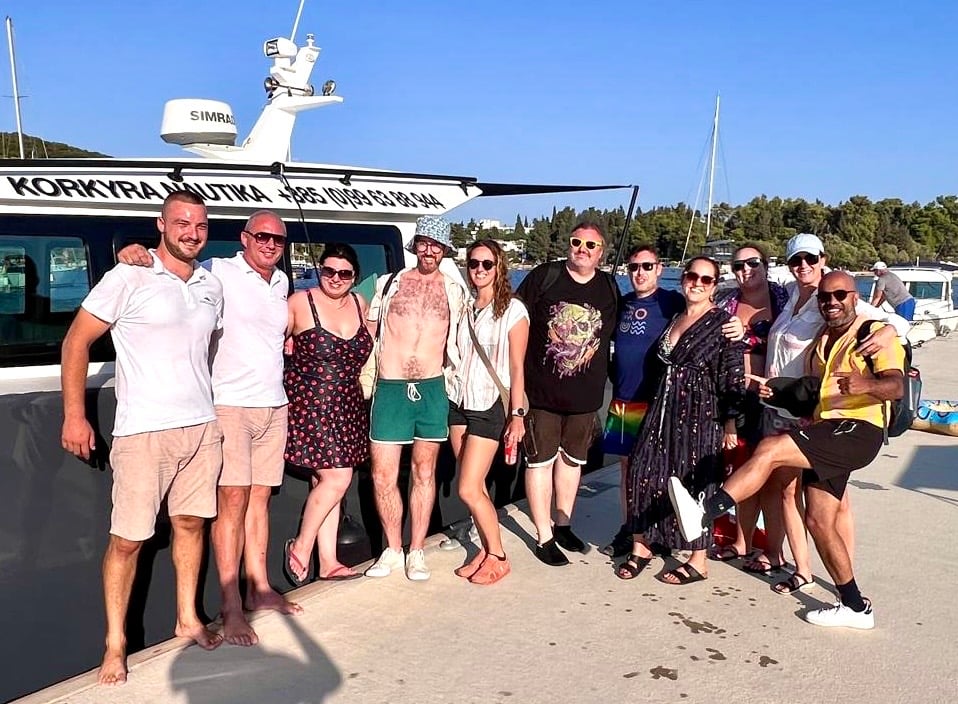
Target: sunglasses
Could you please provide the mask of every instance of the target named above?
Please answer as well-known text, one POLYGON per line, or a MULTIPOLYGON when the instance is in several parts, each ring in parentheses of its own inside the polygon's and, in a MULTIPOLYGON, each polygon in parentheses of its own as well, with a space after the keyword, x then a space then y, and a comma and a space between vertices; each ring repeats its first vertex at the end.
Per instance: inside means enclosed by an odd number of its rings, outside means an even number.
POLYGON ((485 271, 489 271, 493 269, 496 264, 494 260, 481 260, 473 258, 468 259, 468 266, 470 270, 477 270, 481 266, 485 271))
POLYGON ((355 275, 355 271, 350 269, 337 269, 327 266, 320 266, 320 275, 325 278, 332 279, 338 276, 340 280, 347 281, 352 280, 355 275))
POLYGON ((746 259, 733 261, 732 266, 732 270, 735 272, 745 271, 746 265, 751 269, 758 268, 762 263, 760 258, 756 257, 746 259))
POLYGON ((440 251, 444 250, 444 245, 438 242, 426 239, 417 239, 415 242, 415 248, 420 251, 425 251, 429 249, 440 251))
POLYGON ((284 247, 288 238, 284 235, 283 235, 266 232, 257 232, 255 233, 244 230, 242 231, 251 237, 259 244, 267 244, 271 239, 276 247, 284 247))
POLYGON ((575 237, 571 237, 570 242, 571 246, 577 248, 584 246, 591 251, 603 246, 602 242, 590 240, 585 240, 575 237))
POLYGON ((682 279, 694 285, 699 281, 704 286, 712 285, 716 280, 715 276, 707 275, 700 275, 693 271, 683 272, 682 279))
POLYGON ((853 291, 844 290, 840 290, 831 291, 819 290, 817 293, 817 298, 820 303, 828 303, 833 298, 839 302, 844 302, 853 291))
POLYGON ((794 268, 801 266, 803 261, 811 266, 816 265, 820 260, 820 255, 807 253, 798 253, 787 260, 788 266, 794 268))
POLYGON ((640 268, 644 271, 649 272, 653 270, 657 266, 658 262, 643 262, 641 263, 633 262, 628 263, 628 268, 629 272, 633 273, 637 272, 640 268))

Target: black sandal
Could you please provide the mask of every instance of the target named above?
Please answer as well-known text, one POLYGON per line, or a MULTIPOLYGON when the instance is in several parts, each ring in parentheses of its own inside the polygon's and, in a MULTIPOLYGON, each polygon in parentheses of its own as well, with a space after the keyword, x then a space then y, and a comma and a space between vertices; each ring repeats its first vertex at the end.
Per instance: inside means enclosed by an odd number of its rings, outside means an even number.
POLYGON ((795 571, 790 577, 783 581, 774 584, 770 589, 777 594, 784 595, 788 595, 809 590, 814 586, 813 580, 808 579, 795 571))
POLYGON ((652 560, 652 556, 646 558, 635 554, 631 554, 626 561, 621 564, 616 571, 616 575, 621 579, 626 580, 630 580, 636 577, 649 565, 652 560))
POLYGON ((684 585, 706 580, 708 577, 702 574, 691 565, 687 563, 683 564, 659 576, 659 580, 664 583, 673 586, 684 585), (669 581, 664 578, 670 575, 675 581, 669 581))

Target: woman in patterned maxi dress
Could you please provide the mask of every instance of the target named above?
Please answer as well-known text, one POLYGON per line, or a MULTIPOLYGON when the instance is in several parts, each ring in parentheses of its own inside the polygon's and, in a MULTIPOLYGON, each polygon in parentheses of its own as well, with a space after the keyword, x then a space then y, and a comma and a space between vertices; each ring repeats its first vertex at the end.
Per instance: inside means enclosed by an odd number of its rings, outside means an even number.
POLYGON ((689 544, 683 540, 668 496, 667 483, 670 476, 678 476, 694 495, 711 495, 723 477, 722 449, 736 445, 735 421, 744 395, 743 348, 740 342, 729 342, 720 329, 731 317, 713 304, 719 272, 717 263, 705 257, 696 257, 686 265, 682 278, 682 290, 687 302, 686 310, 675 317, 658 342, 659 376, 658 391, 648 410, 630 459, 626 489, 630 528, 634 536, 632 555, 618 568, 617 575, 625 580, 635 577, 652 560, 651 543, 659 543, 669 548, 691 550, 692 554, 687 563, 661 575, 662 582, 684 585, 707 577, 706 550, 712 541, 710 533, 689 544))
POLYGON ((314 542, 319 552, 319 578, 323 580, 352 579, 360 575, 339 562, 336 553, 341 501, 351 482, 353 468, 368 458, 369 419, 358 376, 373 347, 373 340, 365 325, 366 302, 350 290, 359 275, 358 259, 354 250, 347 244, 327 244, 320 259, 319 286, 294 294, 289 300, 293 353, 284 378, 289 404, 289 430, 285 459, 290 463, 312 471, 312 488, 307 498, 299 534, 286 542, 284 569, 292 584, 299 585, 306 581, 314 542))

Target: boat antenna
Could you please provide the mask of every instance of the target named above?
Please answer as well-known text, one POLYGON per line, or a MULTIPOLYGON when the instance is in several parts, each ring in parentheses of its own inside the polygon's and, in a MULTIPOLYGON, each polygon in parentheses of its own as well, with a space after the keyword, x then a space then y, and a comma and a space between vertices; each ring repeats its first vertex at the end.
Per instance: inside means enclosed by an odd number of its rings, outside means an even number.
POLYGON ((290 40, 294 42, 306 0, 300 0, 299 7, 294 21, 290 37, 290 40))
POLYGON ((615 277, 625 251, 630 226, 639 193, 640 186, 633 186, 631 199, 617 247, 615 257, 612 268, 612 273, 615 277))
POLYGON ((11 16, 6 16, 6 27, 11 68, 14 104, 20 156, 21 160, 25 158, 24 138, 23 136, 20 105, 20 99, 16 66, 15 53, 13 35, 13 24, 11 16))

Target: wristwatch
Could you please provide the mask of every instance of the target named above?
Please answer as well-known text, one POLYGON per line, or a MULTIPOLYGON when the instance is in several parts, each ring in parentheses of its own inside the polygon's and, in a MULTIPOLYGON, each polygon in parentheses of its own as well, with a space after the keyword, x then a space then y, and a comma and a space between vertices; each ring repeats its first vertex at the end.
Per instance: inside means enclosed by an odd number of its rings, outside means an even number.
POLYGON ((521 407, 512 411, 512 416, 521 418, 527 416, 527 410, 521 407))

